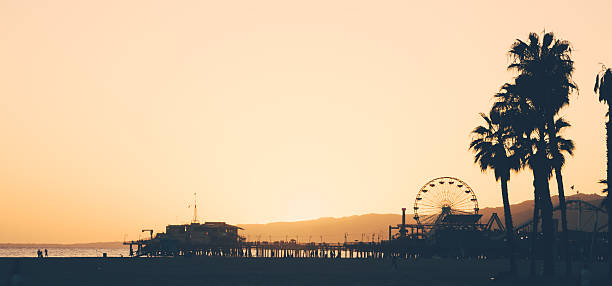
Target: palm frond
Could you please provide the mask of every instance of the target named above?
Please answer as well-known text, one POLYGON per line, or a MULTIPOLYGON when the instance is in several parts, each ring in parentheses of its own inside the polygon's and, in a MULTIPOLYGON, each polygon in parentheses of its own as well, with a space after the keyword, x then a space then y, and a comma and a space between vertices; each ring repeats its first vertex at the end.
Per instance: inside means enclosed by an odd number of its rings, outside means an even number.
POLYGON ((471 132, 474 134, 483 136, 487 136, 487 133, 488 135, 490 131, 491 130, 483 126, 478 126, 471 132))
POLYGON ((549 32, 544 35, 542 43, 542 49, 545 49, 549 47, 553 41, 554 37, 554 36, 552 32, 549 32))
POLYGON ((599 92, 599 100, 605 103, 608 103, 612 101, 612 69, 608 68, 603 73, 600 77, 599 73, 596 77, 595 93, 599 92))
POLYGON ((561 132, 563 128, 570 127, 571 127, 571 124, 566 120, 562 117, 559 117, 555 122, 554 127, 557 133, 561 132))
POLYGON ((573 140, 569 139, 559 138, 557 140, 559 146, 558 149, 560 151, 564 151, 573 156, 573 152, 575 148, 575 146, 573 140))

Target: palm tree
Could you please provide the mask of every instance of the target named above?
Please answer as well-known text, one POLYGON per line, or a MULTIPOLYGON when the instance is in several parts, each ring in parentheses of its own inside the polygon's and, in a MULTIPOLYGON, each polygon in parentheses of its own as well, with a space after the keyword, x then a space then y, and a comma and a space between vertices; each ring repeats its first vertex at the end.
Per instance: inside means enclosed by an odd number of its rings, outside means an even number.
MULTIPOLYGON (((495 95, 497 100, 494 104, 494 109, 503 111, 506 115, 508 125, 512 126, 516 137, 514 144, 515 154, 520 160, 521 167, 529 167, 535 175, 536 150, 542 134, 535 123, 541 121, 541 114, 536 110, 534 105, 529 96, 524 96, 530 92, 531 79, 523 76, 518 76, 513 84, 506 84, 501 88, 501 92, 495 95)), ((530 255, 530 277, 536 277, 536 253, 541 204, 540 195, 537 190, 537 182, 534 175, 533 185, 534 187, 534 206, 533 211, 532 230, 529 237, 531 246, 530 255)))
POLYGON ((520 73, 515 80, 517 86, 520 82, 521 97, 526 97, 533 107, 534 113, 532 124, 536 139, 535 144, 532 148, 533 152, 528 162, 534 176, 535 191, 542 215, 542 227, 544 235, 544 275, 550 277, 554 275, 554 262, 553 253, 554 235, 552 225, 552 206, 549 182, 553 167, 548 157, 550 153, 550 146, 557 146, 554 119, 560 109, 569 103, 569 95, 577 88, 571 79, 574 68, 570 55, 571 49, 569 42, 555 39, 553 33, 545 33, 540 42, 540 37, 535 33, 530 33, 528 43, 518 39, 512 46, 509 53, 514 62, 507 67, 520 73))
MULTIPOLYGON (((529 98, 523 95, 527 92, 524 78, 517 78, 513 84, 508 83, 501 87, 501 91, 495 95, 496 99, 493 109, 503 112, 506 125, 511 126, 514 133, 514 155, 520 160, 520 167, 528 166, 533 170, 531 163, 534 156, 533 152, 535 148, 539 133, 536 132, 534 124, 539 116, 529 98)), ((539 200, 539 195, 536 191, 534 179, 534 195, 533 224, 532 231, 529 237, 531 246, 530 255, 530 276, 535 278, 536 272, 536 253, 539 219, 539 211, 540 207, 539 200)))
POLYGON ((566 275, 570 276, 572 272, 571 261, 569 250, 568 232, 567 225, 566 205, 562 174, 561 170, 565 163, 565 157, 563 153, 565 152, 572 156, 575 147, 572 140, 563 138, 559 134, 563 129, 572 126, 562 118, 558 118, 555 122, 553 129, 556 137, 554 140, 550 140, 550 149, 552 164, 554 170, 558 188, 560 211, 561 209, 562 233, 563 252, 566 262, 566 275), (557 145, 552 145, 553 143, 557 145))
MULTIPOLYGON (((612 113, 612 68, 604 69, 597 75, 594 89, 595 93, 599 92, 599 100, 605 103, 608 107, 606 127, 607 165, 607 172, 605 181, 607 186, 605 190, 609 190, 609 186, 607 183, 612 176, 612 159, 610 153, 612 149, 612 140, 610 140, 610 135, 612 131, 612 123, 610 120, 610 116, 612 113)), ((612 247, 608 247, 609 267, 609 276, 612 276, 612 247)), ((607 192, 606 201, 606 208, 609 213, 612 208, 612 202, 609 197, 611 192, 607 192)), ((608 226, 608 238, 612 237, 612 228, 608 226)), ((610 225, 610 216, 608 216, 608 225, 610 225)))
MULTIPOLYGON (((518 90, 519 86, 507 84, 501 89, 504 91, 497 94, 498 102, 496 102, 495 108, 508 110, 513 114, 512 125, 515 130, 521 130, 522 136, 515 137, 515 154, 524 161, 522 164, 532 167, 530 163, 534 155, 532 152, 536 145, 538 140, 537 132, 534 132, 533 127, 530 122, 535 114, 534 110, 530 107, 530 103, 520 96, 518 90)), ((550 141, 556 142, 557 146, 549 145, 546 156, 551 158, 551 165, 554 169, 559 191, 559 198, 561 207, 565 205, 565 200, 562 175, 561 170, 565 163, 565 152, 572 155, 575 147, 573 141, 559 136, 563 129, 571 126, 566 120, 560 118, 556 120, 554 125, 556 138, 550 141)), ((530 237, 532 249, 531 254, 530 275, 535 277, 535 249, 537 240, 538 228, 540 213, 540 198, 538 193, 534 191, 534 199, 533 224, 532 233, 530 237)), ((564 246, 568 247, 567 240, 567 223, 566 216, 562 215, 563 232, 565 241, 564 246)), ((571 273, 571 260, 569 256, 569 251, 566 247, 564 252, 566 258, 567 274, 571 273)))
POLYGON ((509 252, 510 266, 510 271, 511 275, 516 276, 517 272, 517 265, 515 251, 515 236, 508 194, 508 182, 510 178, 510 171, 519 169, 520 165, 512 153, 511 146, 512 137, 514 136, 510 127, 503 124, 502 115, 493 108, 488 116, 482 113, 480 114, 487 124, 476 127, 472 132, 475 136, 469 147, 476 153, 474 162, 479 164, 480 168, 484 172, 490 169, 494 170, 495 179, 501 183, 501 191, 504 210, 505 226, 509 252))

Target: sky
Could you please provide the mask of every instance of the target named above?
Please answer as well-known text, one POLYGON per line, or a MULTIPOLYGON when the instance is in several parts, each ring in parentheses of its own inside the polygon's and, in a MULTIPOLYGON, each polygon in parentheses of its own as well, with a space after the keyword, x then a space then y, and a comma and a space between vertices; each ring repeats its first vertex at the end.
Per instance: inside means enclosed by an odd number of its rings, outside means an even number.
MULTIPOLYGON (((506 69, 510 61, 507 52, 516 38, 526 39, 529 32, 553 31, 557 37, 572 42, 575 67, 574 79, 580 89, 561 114, 574 125, 563 135, 576 141, 576 151, 564 169, 564 183, 584 193, 601 193, 597 181, 605 176, 605 107, 591 90, 602 63, 612 64, 611 1, 320 1, 63 1, 26 1, 0 0, 0 231, 0 242, 39 243, 64 243, 138 239, 144 227, 160 232, 170 223, 183 223, 191 220, 193 196, 197 192, 199 218, 203 221, 225 221, 232 224, 289 221, 372 213, 400 213, 402 207, 411 208, 419 188, 435 177, 452 176, 467 182, 475 192, 481 207, 502 205, 498 184, 491 173, 482 173, 473 162, 473 154, 468 149, 471 129, 482 123, 478 113, 489 111, 495 92, 515 75, 506 69)), ((532 199, 533 193, 530 171, 514 174, 509 184, 511 203, 532 199)), ((556 195, 554 178, 550 186, 556 195)))

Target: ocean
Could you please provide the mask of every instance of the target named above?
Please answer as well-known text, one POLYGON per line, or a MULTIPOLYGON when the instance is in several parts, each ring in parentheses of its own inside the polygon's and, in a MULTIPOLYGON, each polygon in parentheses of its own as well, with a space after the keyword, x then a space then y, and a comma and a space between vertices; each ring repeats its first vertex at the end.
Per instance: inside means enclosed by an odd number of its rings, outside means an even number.
MULTIPOLYGON (((70 248, 47 248, 49 258, 50 257, 102 257, 105 252, 108 257, 129 257, 129 248, 102 248, 72 247, 70 248)), ((1 248, 0 246, 0 257, 37 257, 37 250, 40 249, 44 252, 44 248, 24 247, 17 247, 1 248)))

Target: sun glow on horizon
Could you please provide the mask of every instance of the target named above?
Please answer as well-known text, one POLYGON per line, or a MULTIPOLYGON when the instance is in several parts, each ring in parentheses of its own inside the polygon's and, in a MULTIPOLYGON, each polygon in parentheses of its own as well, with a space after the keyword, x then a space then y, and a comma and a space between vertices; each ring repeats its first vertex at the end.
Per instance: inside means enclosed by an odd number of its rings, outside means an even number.
MULTIPOLYGON (((271 0, 227 2, 201 1, 110 1, 96 2, 64 0, 48 2, 30 1, 4 1, 0 3, 0 126, 3 135, 0 141, 0 242, 63 242, 120 241, 126 236, 137 239, 142 228, 164 229, 166 225, 190 220, 192 195, 197 191, 199 219, 240 224, 298 221, 372 213, 399 214, 402 207, 411 208, 419 188, 432 177, 451 176, 462 179, 474 189, 481 208, 502 205, 498 184, 491 173, 482 173, 474 163, 473 153, 468 150, 471 129, 482 123, 478 113, 488 110, 495 94, 504 83, 512 80, 507 52, 514 40, 545 29, 572 43, 576 69, 574 78, 581 91, 561 113, 573 125, 563 134, 576 142, 575 155, 567 160, 563 175, 567 186, 575 185, 582 193, 601 193, 600 179, 605 177, 605 109, 591 89, 602 62, 612 66, 612 45, 606 11, 612 10, 610 1, 562 5, 529 1, 533 17, 524 14, 521 3, 508 7, 489 1, 432 3, 356 1, 313 1, 298 3, 271 0), (525 15, 520 21, 499 21, 507 15, 525 15)), ((509 184, 512 204, 533 198, 532 176, 525 171, 513 175, 509 184)), ((556 194, 554 178, 550 189, 556 194)))

